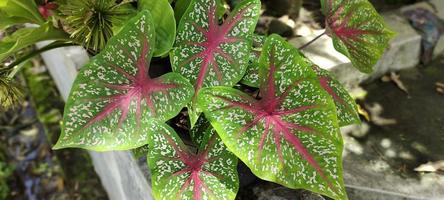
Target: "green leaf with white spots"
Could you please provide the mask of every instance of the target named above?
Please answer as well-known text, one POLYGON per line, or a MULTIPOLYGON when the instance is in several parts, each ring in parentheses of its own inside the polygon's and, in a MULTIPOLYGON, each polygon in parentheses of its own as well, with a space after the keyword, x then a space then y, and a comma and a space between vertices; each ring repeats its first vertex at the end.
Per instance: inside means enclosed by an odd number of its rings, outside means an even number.
POLYGON ((341 83, 334 78, 328 71, 321 68, 313 64, 312 67, 316 73, 318 77, 319 82, 322 88, 331 96, 335 103, 337 112, 337 116, 339 121, 339 126, 346 126, 352 124, 360 124, 360 119, 358 113, 358 107, 354 99, 350 95, 347 90, 343 87, 341 83))
POLYGON ((362 72, 368 73, 372 72, 374 66, 380 58, 389 44, 390 39, 394 36, 394 33, 387 27, 382 16, 380 16, 368 0, 321 0, 322 10, 326 18, 326 24, 327 34, 333 38, 333 42, 335 49, 349 58, 354 66, 355 67, 362 72))
POLYGON ((176 73, 169 73, 157 78, 151 78, 148 73, 155 42, 155 31, 149 11, 143 11, 129 21, 122 31, 110 40, 104 50, 90 61, 79 73, 74 83, 65 108, 62 132, 58 142, 54 148, 57 149, 69 147, 76 147, 99 151, 114 150, 125 150, 139 147, 147 143, 148 136, 157 130, 161 124, 177 115, 180 111, 191 99, 194 94, 192 86, 187 79, 176 73))
POLYGON ((156 34, 156 45, 154 53, 155 57, 164 55, 169 53, 169 52, 173 46, 175 38, 176 30, 176 22, 173 9, 170 4, 168 0, 138 0, 139 8, 141 10, 149 10, 153 18, 156 34))
POLYGON ((207 129, 211 128, 211 124, 210 123, 204 116, 205 115, 201 115, 196 122, 194 126, 190 131, 190 136, 194 144, 196 144, 199 146, 201 145, 204 138, 205 134, 204 134, 207 129))
POLYGON ((193 128, 195 124, 201 115, 201 112, 195 104, 194 102, 194 98, 193 97, 193 101, 187 105, 187 110, 190 121, 190 127, 193 128))
POLYGON ((249 65, 247 69, 247 71, 245 75, 241 81, 241 83, 251 87, 259 87, 260 83, 259 82, 259 71, 258 73, 259 65, 259 60, 263 45, 265 43, 266 37, 267 36, 258 35, 254 34, 256 35, 253 35, 253 47, 251 52, 250 53, 249 65))
MULTIPOLYGON (((360 119, 358 114, 356 102, 354 100, 340 82, 335 79, 327 70, 322 69, 314 64, 312 64, 312 68, 316 73, 318 77, 319 82, 321 86, 333 99, 335 103, 340 126, 345 126, 347 125, 360 123, 360 119)), ((250 65, 245 76, 240 83, 253 87, 259 87, 259 57, 262 50, 262 46, 264 42, 258 43, 261 41, 259 37, 254 41, 259 41, 255 44, 261 44, 260 48, 256 48, 257 52, 253 49, 250 64, 250 65), (259 54, 259 56, 255 55, 259 54)), ((301 56, 305 56, 301 54, 301 56)))
POLYGON ((292 46, 279 36, 273 35, 266 40, 260 59, 260 66, 259 70, 261 99, 257 100, 246 94, 232 88, 220 86, 202 89, 198 97, 198 102, 205 115, 226 145, 228 149, 239 157, 252 171, 256 175, 262 179, 278 183, 290 188, 302 188, 326 195, 335 199, 347 199, 343 183, 342 172, 342 152, 343 146, 336 116, 335 104, 329 96, 321 87, 315 73, 311 68, 311 63, 305 58, 292 46))
MULTIPOLYGON (((233 86, 241 80, 245 73, 248 63, 248 59, 251 48, 252 41, 252 35, 258 19, 261 5, 259 0, 246 0, 235 8, 223 23, 219 25, 219 20, 217 15, 218 5, 216 0, 193 0, 183 16, 179 24, 175 47, 171 53, 171 59, 173 71, 178 72, 188 79, 194 86, 196 95, 201 88, 220 85, 229 86, 233 86)), ((196 121, 200 112, 192 105, 188 106, 192 124, 196 121)))
POLYGON ((239 187, 237 171, 237 163, 238 159, 232 153, 228 151, 223 143, 217 135, 214 130, 210 128, 205 130, 202 144, 197 152, 191 152, 183 143, 178 135, 170 128, 166 128, 163 130, 151 135, 149 141, 150 150, 148 154, 148 165, 151 171, 152 187, 155 199, 160 200, 170 200, 193 199, 198 200, 202 199, 221 200, 234 200, 239 187))
POLYGON ((146 156, 149 151, 149 146, 147 144, 142 146, 131 150, 132 154, 136 160, 140 160, 139 159, 146 156))

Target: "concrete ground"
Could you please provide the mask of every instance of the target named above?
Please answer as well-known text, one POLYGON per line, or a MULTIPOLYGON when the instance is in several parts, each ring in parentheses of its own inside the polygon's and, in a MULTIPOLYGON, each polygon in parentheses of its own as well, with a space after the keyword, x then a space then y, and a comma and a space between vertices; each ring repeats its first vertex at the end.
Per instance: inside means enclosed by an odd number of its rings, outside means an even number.
POLYGON ((350 199, 444 199, 444 172, 431 173, 414 171, 415 168, 430 161, 435 162, 444 161, 444 94, 440 94, 437 90, 436 82, 444 83, 444 59, 443 56, 428 66, 399 71, 400 79, 407 89, 408 93, 402 90, 393 82, 385 82, 377 80, 362 86, 367 93, 366 97, 361 103, 369 113, 372 120, 359 126, 348 127, 343 130, 345 142, 344 167, 344 176, 350 199))

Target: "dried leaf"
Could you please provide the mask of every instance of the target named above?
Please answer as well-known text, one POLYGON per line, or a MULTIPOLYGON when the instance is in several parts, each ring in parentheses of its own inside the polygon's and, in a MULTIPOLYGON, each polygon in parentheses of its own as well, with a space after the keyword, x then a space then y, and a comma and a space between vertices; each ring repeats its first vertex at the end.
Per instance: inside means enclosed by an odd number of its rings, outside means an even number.
POLYGON ((391 125, 392 125, 397 123, 396 119, 391 119, 382 117, 381 115, 383 112, 383 107, 378 103, 374 103, 372 106, 366 105, 366 108, 369 112, 371 117, 370 118, 373 123, 380 126, 391 125))
POLYGON ((444 171, 444 161, 439 161, 435 162, 429 162, 425 164, 423 164, 414 169, 415 171, 420 172, 429 172, 444 171))

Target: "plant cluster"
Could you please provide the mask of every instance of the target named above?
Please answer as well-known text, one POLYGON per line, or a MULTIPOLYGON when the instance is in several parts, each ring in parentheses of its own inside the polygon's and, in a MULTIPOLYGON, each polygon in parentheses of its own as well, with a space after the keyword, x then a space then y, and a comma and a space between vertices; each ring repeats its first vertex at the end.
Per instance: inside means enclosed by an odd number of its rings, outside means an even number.
MULTIPOLYGON (((52 12, 59 12, 67 16, 63 20, 71 41, 77 41, 85 37, 83 45, 99 53, 85 66, 81 69, 74 83, 65 108, 62 133, 54 149, 73 147, 99 151, 144 149, 152 176, 153 193, 156 199, 235 199, 239 186, 236 167, 239 158, 260 178, 291 188, 303 188, 337 199, 347 199, 342 176, 342 156, 343 143, 339 127, 360 122, 355 101, 342 86, 329 72, 315 65, 296 48, 277 35, 261 36, 254 33, 261 10, 260 0, 243 0, 227 14, 220 0, 177 0, 173 4, 166 0, 138 0, 136 9, 129 7, 125 9, 123 4, 134 5, 126 1, 113 4, 106 1, 97 1, 91 6, 88 0, 79 0, 77 5, 67 1, 52 12), (191 143, 185 143, 168 122, 184 110, 188 113, 191 143), (157 77, 151 77, 149 73, 152 57, 170 57, 172 71, 157 77), (128 21, 121 23, 109 21, 115 15, 120 17, 121 9, 128 21), (115 11, 104 14, 95 7, 115 7, 115 11), (245 87, 256 88, 254 94, 246 92, 245 87)), ((393 34, 367 0, 321 0, 322 10, 326 17, 326 35, 332 37, 335 48, 348 57, 356 68, 363 72, 370 72, 382 54, 393 34)), ((32 16, 40 26, 26 32, 54 29, 45 11, 38 16, 32 16)), ((0 4, 0 17, 8 7, 0 4)), ((11 5, 25 0, 9 1, 5 4, 11 5)))

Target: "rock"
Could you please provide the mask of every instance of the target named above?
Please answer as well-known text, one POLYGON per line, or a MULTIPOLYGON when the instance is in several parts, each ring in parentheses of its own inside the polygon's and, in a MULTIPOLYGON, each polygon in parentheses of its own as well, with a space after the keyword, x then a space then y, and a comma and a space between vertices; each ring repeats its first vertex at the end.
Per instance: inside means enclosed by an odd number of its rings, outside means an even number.
POLYGON ((260 200, 296 200, 294 199, 301 200, 325 200, 325 198, 318 194, 313 193, 309 191, 303 190, 290 189, 276 184, 270 183, 265 183, 267 184, 262 184, 252 189, 257 198, 255 199, 260 200))
POLYGON ((245 187, 253 183, 258 179, 251 171, 243 162, 239 160, 238 167, 237 165, 237 170, 239 175, 239 179, 240 183, 239 184, 241 188, 244 187, 245 187))
POLYGON ((303 1, 301 0, 266 0, 265 3, 266 9, 265 14, 277 17, 280 17, 284 15, 288 15, 291 17, 290 18, 294 19, 298 18, 300 9, 301 9, 303 1))
POLYGON ((266 0, 264 3, 266 8, 265 13, 266 15, 270 15, 276 17, 280 17, 284 15, 289 13, 289 9, 291 8, 293 0, 266 0))
POLYGON ((300 11, 301 9, 303 4, 303 0, 293 0, 293 3, 291 8, 290 9, 289 15, 291 19, 295 20, 299 17, 300 11))
POLYGON ((293 29, 289 26, 283 22, 279 21, 281 20, 274 19, 270 22, 268 32, 270 34, 274 34, 272 33, 278 34, 284 37, 289 37, 293 35, 293 29))

